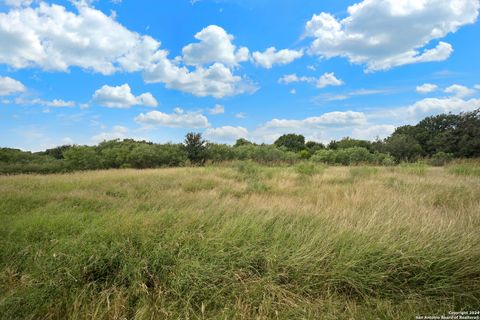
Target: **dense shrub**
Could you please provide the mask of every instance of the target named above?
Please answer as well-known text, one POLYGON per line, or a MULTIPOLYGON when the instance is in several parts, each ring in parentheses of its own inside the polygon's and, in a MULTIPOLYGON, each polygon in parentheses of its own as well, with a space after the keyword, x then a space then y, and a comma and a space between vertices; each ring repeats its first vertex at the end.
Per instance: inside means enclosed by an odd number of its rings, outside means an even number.
POLYGON ((433 166, 443 166, 447 164, 453 160, 454 156, 453 154, 449 153, 441 152, 439 152, 435 154, 429 159, 429 164, 433 166))
POLYGON ((392 156, 388 154, 382 153, 376 151, 372 154, 373 160, 373 164, 375 164, 387 166, 391 166, 395 164, 395 160, 392 156))
MULTIPOLYGON (((414 126, 408 125, 397 128, 391 138, 398 136, 408 137, 408 144, 415 145, 416 151, 425 156, 432 156, 437 153, 441 152, 454 154, 455 157, 480 157, 480 108, 471 112, 462 113, 457 115, 451 114, 444 114, 428 117, 424 119, 414 126)), ((408 146, 404 143, 403 148, 408 146)))
POLYGON ((239 160, 245 160, 249 159, 260 163, 267 164, 277 163, 284 162, 292 163, 299 159, 299 155, 293 152, 287 151, 283 149, 278 148, 272 145, 256 145, 251 144, 247 145, 243 145, 234 148, 235 158, 239 160))
POLYGON ((331 164, 335 164, 335 151, 333 150, 319 150, 309 159, 312 161, 322 163, 331 164))
POLYGON ((394 157, 397 162, 406 161, 414 161, 421 157, 422 153, 422 148, 418 142, 415 139, 408 135, 398 134, 400 135, 394 135, 388 138, 385 142, 384 151, 388 153, 394 157))
POLYGON ((241 174, 245 176, 249 176, 254 177, 258 175, 259 170, 258 166, 250 161, 236 161, 234 165, 235 169, 241 174))
POLYGON ((303 135, 295 134, 285 134, 278 138, 274 143, 274 145, 280 148, 280 147, 284 147, 285 149, 289 151, 298 152, 304 149, 305 147, 305 138, 303 135))
POLYGON ((379 153, 380 152, 371 153, 368 149, 361 147, 354 147, 352 148, 344 148, 333 150, 320 150, 315 153, 310 159, 315 162, 317 162, 335 165, 353 165, 364 164, 387 165, 391 165, 393 162, 393 158, 387 154, 379 153))
MULTIPOLYGON (((224 144, 220 144, 208 143, 207 146, 206 150, 207 154, 207 159, 213 163, 217 163, 225 161, 231 161, 236 159, 236 154, 235 149, 229 146, 224 144)), ((244 145, 249 145, 245 143, 244 145)))
POLYGON ((64 157, 67 167, 72 170, 91 170, 98 169, 102 168, 102 159, 95 149, 94 147, 84 146, 73 146, 73 147, 64 152, 64 157))
POLYGON ((354 139, 348 137, 338 141, 332 140, 328 145, 329 150, 330 149, 345 149, 357 147, 368 149, 370 151, 372 147, 372 143, 370 141, 354 139))
POLYGON ((285 153, 287 152, 279 149, 274 146, 254 146, 252 151, 251 158, 253 160, 262 163, 267 163, 278 162, 282 161, 285 157, 285 153))
POLYGON ((304 159, 308 159, 310 158, 312 154, 309 152, 311 151, 309 151, 305 149, 306 150, 301 150, 299 153, 299 158, 304 159))
POLYGON ((10 163, 0 162, 0 174, 14 174, 31 173, 50 174, 54 173, 67 172, 68 168, 66 167, 64 162, 51 157, 42 159, 38 159, 34 161, 26 163, 10 163))
POLYGON ((319 166, 312 162, 299 162, 295 167, 295 171, 299 174, 305 176, 312 176, 314 175, 322 172, 324 168, 321 166, 319 166))
POLYGON ((168 167, 182 166, 187 162, 187 156, 184 151, 182 146, 178 144, 164 144, 156 146, 157 158, 158 163, 157 166, 170 166, 168 167))

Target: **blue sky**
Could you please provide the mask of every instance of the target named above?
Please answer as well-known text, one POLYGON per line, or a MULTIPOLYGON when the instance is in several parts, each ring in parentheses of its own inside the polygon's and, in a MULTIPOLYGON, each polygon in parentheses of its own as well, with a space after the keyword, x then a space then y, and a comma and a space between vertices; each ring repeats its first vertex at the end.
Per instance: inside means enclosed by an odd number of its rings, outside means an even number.
POLYGON ((302 133, 310 140, 325 142, 347 136, 364 139, 384 138, 397 126, 414 123, 426 116, 447 112, 466 112, 480 107, 480 26, 477 20, 480 5, 479 0, 367 0, 363 1, 259 0, 186 0, 60 1, 0 0, 0 146, 37 151, 63 144, 95 144, 105 139, 124 138, 145 139, 156 142, 180 142, 188 131, 202 132, 209 141, 231 143, 241 137, 255 141, 271 143, 282 133, 302 133))

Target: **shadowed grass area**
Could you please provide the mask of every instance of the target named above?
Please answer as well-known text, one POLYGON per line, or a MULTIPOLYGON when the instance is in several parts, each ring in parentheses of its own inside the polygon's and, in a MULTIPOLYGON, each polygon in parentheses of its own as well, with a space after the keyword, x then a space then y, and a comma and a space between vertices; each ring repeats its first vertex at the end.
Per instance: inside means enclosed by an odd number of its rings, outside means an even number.
POLYGON ((480 179, 475 176, 456 176, 441 168, 391 170, 387 168, 357 167, 311 167, 307 164, 294 168, 264 167, 248 163, 237 163, 229 167, 185 168, 137 171, 133 170, 104 171, 45 176, 25 175, 0 178, 0 319, 299 319, 413 319, 419 314, 441 315, 453 310, 476 310, 480 304, 480 179))

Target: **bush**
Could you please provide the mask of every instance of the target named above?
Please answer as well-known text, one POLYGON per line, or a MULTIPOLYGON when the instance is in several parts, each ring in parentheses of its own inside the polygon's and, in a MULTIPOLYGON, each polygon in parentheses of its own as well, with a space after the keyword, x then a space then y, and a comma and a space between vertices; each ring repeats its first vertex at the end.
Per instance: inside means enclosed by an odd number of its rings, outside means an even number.
POLYGON ((285 159, 286 157, 285 158, 286 151, 283 151, 279 149, 274 146, 269 146, 265 145, 263 146, 255 146, 253 150, 252 156, 252 160, 256 161, 260 163, 272 163, 279 162, 285 159))
POLYGON ((282 150, 272 145, 255 145, 251 144, 249 145, 244 145, 237 147, 233 148, 235 154, 235 158, 239 160, 252 160, 259 163, 266 164, 271 164, 283 162, 293 163, 299 159, 299 155, 293 152, 282 150))
POLYGON ((11 174, 34 173, 47 174, 65 172, 68 170, 65 165, 64 161, 56 158, 45 153, 37 153, 25 152, 17 149, 3 148, 0 151, 0 174, 11 174))
POLYGON ((332 140, 328 145, 328 148, 336 150, 337 149, 346 149, 350 148, 359 147, 364 148, 371 151, 372 145, 371 141, 353 139, 348 137, 343 139, 339 141, 332 140))
POLYGON ((391 156, 388 154, 378 152, 374 152, 372 156, 373 158, 373 163, 379 165, 387 166, 391 166, 395 165, 395 159, 391 156))
POLYGON ((301 150, 299 154, 299 158, 302 159, 309 159, 311 157, 311 153, 307 150, 301 150))
POLYGON ((311 162, 301 162, 295 166, 295 170, 298 174, 308 176, 312 176, 320 172, 319 171, 319 170, 315 164, 311 162))
POLYGON ((369 177, 378 173, 378 169, 377 168, 369 167, 352 167, 354 168, 350 168, 350 175, 352 179, 364 178, 369 177))
POLYGON ((362 147, 354 147, 352 148, 347 148, 338 150, 338 154, 337 156, 339 160, 336 160, 345 165, 367 163, 372 163, 373 158, 371 153, 366 148, 362 147))
POLYGON ((293 134, 285 134, 278 138, 274 143, 274 145, 278 147, 282 147, 286 148, 286 150, 295 152, 299 152, 305 148, 305 138, 303 135, 293 134))
POLYGON ((250 161, 239 161, 235 163, 234 166, 239 173, 246 176, 255 176, 257 175, 259 171, 257 165, 250 161))
POLYGON ((335 150, 319 150, 311 157, 311 161, 329 164, 351 165, 366 164, 389 165, 393 164, 393 158, 389 155, 377 152, 373 153, 369 152, 367 148, 361 147, 355 147, 351 148, 343 148, 335 150))
POLYGON ((26 163, 10 163, 0 162, 0 174, 24 174, 31 173, 46 174, 61 173, 69 171, 64 162, 59 160, 52 158, 48 159, 26 163))
MULTIPOLYGON (((217 144, 209 143, 208 142, 206 151, 207 153, 207 159, 213 163, 217 163, 225 161, 231 161, 235 159, 236 157, 236 153, 234 149, 234 148, 224 144, 217 144)), ((245 145, 249 145, 247 144, 245 143, 245 145)))
POLYGON ((165 144, 161 145, 156 145, 157 159, 160 166, 166 166, 170 167, 183 166, 187 161, 187 155, 184 150, 182 145, 178 144, 165 144))
POLYGON ((419 158, 422 154, 422 148, 418 142, 415 139, 408 135, 402 134, 397 134, 388 138, 385 142, 384 150, 393 156, 397 162, 406 161, 413 161, 419 158))
POLYGON ((72 170, 93 170, 102 168, 102 164, 100 155, 96 151, 94 147, 84 146, 74 146, 64 152, 64 156, 67 167, 72 170))
POLYGON ((429 164, 433 166, 443 166, 449 163, 453 160, 454 156, 453 154, 449 153, 441 152, 439 152, 435 154, 429 159, 429 164))
POLYGON ((333 150, 318 150, 310 159, 311 161, 316 162, 328 164, 335 164, 336 162, 335 151, 333 150))

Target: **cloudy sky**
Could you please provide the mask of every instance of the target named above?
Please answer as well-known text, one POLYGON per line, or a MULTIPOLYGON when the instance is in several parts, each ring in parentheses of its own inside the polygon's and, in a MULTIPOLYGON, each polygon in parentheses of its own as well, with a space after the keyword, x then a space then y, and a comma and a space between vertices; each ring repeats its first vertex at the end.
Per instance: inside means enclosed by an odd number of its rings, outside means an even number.
POLYGON ((209 141, 230 143, 241 137, 258 142, 271 142, 284 133, 301 133, 311 140, 325 142, 347 136, 364 139, 384 138, 400 125, 414 123, 426 116, 447 112, 469 111, 480 107, 480 26, 477 22, 480 0, 325 0, 124 0, 70 1, 0 0, 0 145, 36 151, 62 144, 95 144, 105 139, 126 138, 145 139, 156 142, 180 142, 188 131, 202 132, 209 141))

